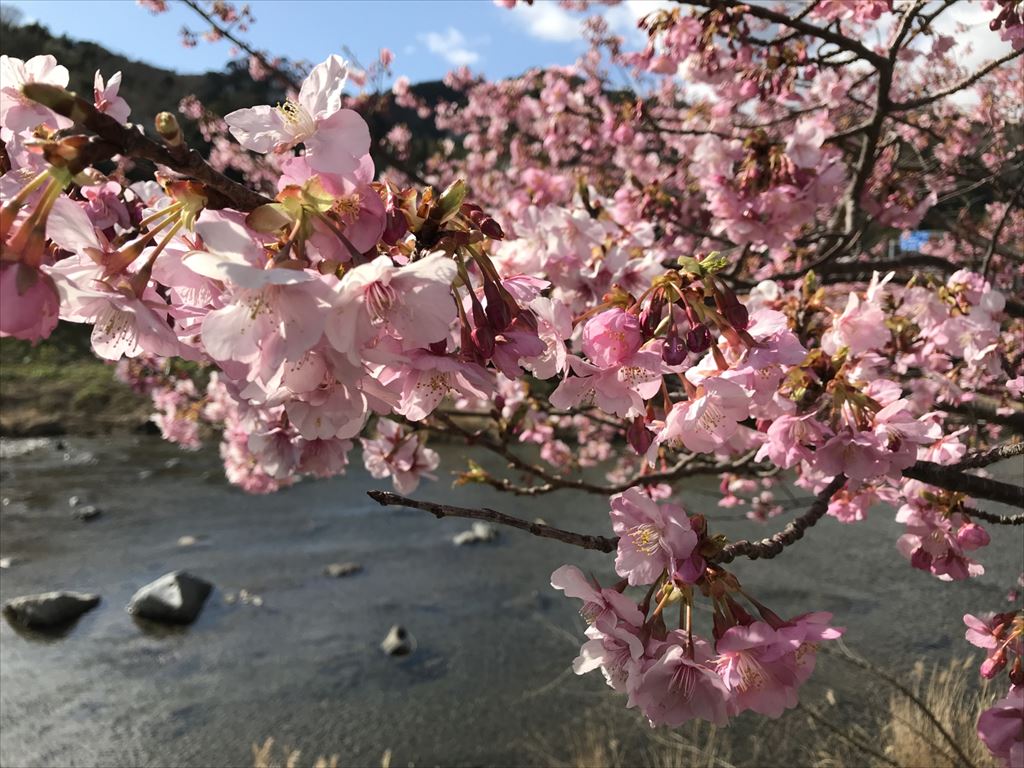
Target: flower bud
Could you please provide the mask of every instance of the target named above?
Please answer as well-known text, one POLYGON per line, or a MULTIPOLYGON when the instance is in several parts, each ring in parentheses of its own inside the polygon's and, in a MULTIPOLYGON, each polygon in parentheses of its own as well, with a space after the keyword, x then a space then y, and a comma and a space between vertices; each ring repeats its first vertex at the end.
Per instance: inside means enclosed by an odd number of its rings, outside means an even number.
POLYGON ((985 659, 980 668, 980 673, 983 678, 987 679, 991 679, 997 675, 1006 665, 1007 660, 1006 655, 1005 646, 998 649, 995 654, 985 659))
POLYGON ((630 423, 626 431, 626 437, 628 442, 637 454, 641 456, 645 454, 653 442, 654 436, 646 427, 645 418, 642 416, 636 416, 630 423))
POLYGON ((957 532, 957 542, 964 550, 972 550, 987 546, 990 542, 990 538, 986 530, 980 526, 974 523, 969 523, 960 527, 957 532))
POLYGON ((712 338, 709 330, 705 324, 697 324, 688 331, 686 340, 686 344, 689 350, 695 354, 700 354, 707 351, 710 347, 712 343, 712 338))
POLYGON ((168 146, 175 147, 183 146, 184 142, 178 121, 172 113, 164 111, 157 114, 154 121, 156 131, 168 146))
POLYGON ((495 336, 493 331, 486 325, 481 325, 473 330, 471 336, 476 347, 484 359, 489 359, 493 356, 495 349, 495 336))
POLYGON ((383 242, 388 245, 395 245, 405 236, 409 228, 407 219, 404 213, 399 209, 395 208, 386 213, 385 227, 382 237, 383 242))
POLYGON ((745 306, 738 302, 726 306, 723 311, 723 315, 732 327, 739 330, 746 330, 749 324, 749 313, 745 306))
POLYGON ((500 287, 492 280, 485 277, 483 286, 487 304, 485 312, 493 328, 499 332, 504 330, 512 323, 512 314, 502 294, 500 287))
POLYGON ((662 347, 662 358, 666 365, 673 366, 681 365, 685 361, 687 354, 686 346, 678 334, 678 329, 674 323, 670 328, 662 347))
POLYGON ((648 305, 640 312, 639 317, 643 334, 647 338, 653 337, 661 321, 665 303, 664 295, 659 290, 653 296, 648 305))

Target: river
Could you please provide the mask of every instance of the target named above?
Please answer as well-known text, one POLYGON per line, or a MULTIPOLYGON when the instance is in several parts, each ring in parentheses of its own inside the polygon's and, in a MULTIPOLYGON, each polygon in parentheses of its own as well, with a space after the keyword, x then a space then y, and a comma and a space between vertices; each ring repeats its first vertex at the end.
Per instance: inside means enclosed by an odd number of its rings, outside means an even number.
MULTIPOLYGON (((424 512, 376 506, 364 493, 390 484, 371 479, 357 461, 344 478, 303 483, 270 497, 250 497, 226 484, 214 449, 187 454, 150 436, 3 443, 0 555, 19 559, 0 576, 0 600, 58 588, 98 592, 104 601, 61 638, 28 634, 0 621, 0 762, 4 766, 251 766, 251 745, 269 737, 312 754, 338 753, 343 765, 378 765, 389 748, 395 765, 510 765, 550 763, 594 710, 609 713, 603 725, 629 743, 646 738, 596 674, 580 679, 567 672, 584 625, 571 602, 548 587, 550 572, 569 561, 612 581, 611 558, 507 529, 497 543, 455 548, 450 539, 470 522, 436 519, 424 512), (198 621, 188 628, 158 630, 136 623, 123 609, 136 588, 171 569, 187 569, 217 585, 198 621), (405 625, 417 639, 417 653, 402 660, 383 655, 377 645, 393 623, 405 625), (67 499, 74 494, 103 509, 102 517, 87 523, 72 519, 67 499), (339 580, 322 575, 325 564, 357 560, 365 571, 339 580), (225 599, 243 589, 262 598, 260 606, 225 599), (185 535, 201 538, 195 547, 177 545, 185 535)), ((899 672, 920 658, 940 660, 972 651, 963 638, 962 613, 1003 608, 1006 588, 1024 567, 1024 528, 1005 529, 981 555, 987 574, 969 582, 944 584, 910 568, 893 547, 900 530, 889 511, 875 509, 866 522, 848 527, 827 518, 776 561, 735 563, 734 570, 754 595, 784 616, 815 610, 831 610, 851 647, 899 672)), ((574 530, 607 534, 608 518, 599 498, 570 492, 524 500, 475 485, 451 489, 445 478, 421 487, 416 496, 470 506, 484 505, 574 530)), ((713 481, 689 481, 682 494, 691 510, 709 514, 713 527, 733 537, 764 535, 784 525, 784 517, 760 524, 739 519, 717 523, 713 481)), ((837 660, 822 659, 810 692, 855 681, 837 660)), ((442 446, 443 470, 457 467, 461 449, 442 446)), ((759 721, 743 717, 732 729, 756 729, 759 721)))

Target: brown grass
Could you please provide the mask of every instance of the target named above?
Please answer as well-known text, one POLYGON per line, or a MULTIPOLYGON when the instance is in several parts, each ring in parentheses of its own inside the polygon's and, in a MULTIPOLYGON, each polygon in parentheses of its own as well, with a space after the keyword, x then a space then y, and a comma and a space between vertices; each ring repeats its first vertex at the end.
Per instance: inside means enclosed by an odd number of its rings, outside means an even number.
POLYGON ((994 700, 990 684, 975 685, 978 676, 976 659, 951 660, 946 666, 934 666, 927 675, 924 663, 918 661, 905 684, 916 699, 892 687, 887 709, 882 712, 873 728, 847 728, 846 738, 868 745, 879 757, 852 746, 850 742, 825 729, 822 743, 815 751, 814 768, 859 768, 880 766, 886 768, 957 768, 963 764, 957 750, 976 768, 994 768, 998 766, 976 734, 977 715, 994 700), (930 712, 941 728, 929 716, 930 712))
MULTIPOLYGON (((807 756, 796 762, 789 760, 786 766, 820 768, 960 768, 966 761, 976 768, 997 768, 998 764, 976 736, 976 716, 995 699, 995 691, 989 684, 977 685, 977 660, 965 659, 934 667, 928 673, 923 662, 918 662, 908 677, 899 679, 905 691, 885 679, 887 673, 859 660, 858 665, 873 677, 864 687, 875 686, 884 697, 876 717, 865 726, 846 722, 838 715, 832 691, 818 704, 801 704, 800 710, 746 737, 749 741, 743 763, 731 762, 740 736, 699 722, 677 730, 649 729, 640 719, 635 723, 641 744, 627 747, 609 734, 622 732, 622 717, 598 708, 586 716, 582 723, 568 730, 556 746, 537 741, 523 746, 551 768, 727 768, 775 765, 769 756, 779 757, 778 747, 783 743, 807 756), (967 760, 959 759, 958 749, 967 760)), ((340 768, 339 756, 319 757, 311 765, 303 762, 299 750, 277 748, 273 739, 267 739, 262 746, 253 744, 253 768, 340 768)), ((381 758, 381 768, 390 768, 392 753, 388 749, 381 758)))

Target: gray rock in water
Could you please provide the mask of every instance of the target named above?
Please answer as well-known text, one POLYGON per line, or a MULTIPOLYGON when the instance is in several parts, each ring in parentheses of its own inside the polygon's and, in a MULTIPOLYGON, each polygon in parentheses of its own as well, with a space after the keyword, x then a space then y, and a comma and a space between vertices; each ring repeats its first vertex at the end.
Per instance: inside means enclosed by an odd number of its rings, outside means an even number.
POLYGON ((413 636, 403 627, 399 625, 394 625, 380 645, 381 650, 385 653, 392 656, 406 656, 411 654, 415 650, 416 642, 413 636))
POLYGON ((69 507, 74 508, 78 507, 81 503, 81 499, 78 495, 73 495, 68 498, 68 503, 69 507))
POLYGON ((452 540, 456 546, 461 546, 493 541, 498 538, 498 532, 495 527, 485 522, 474 522, 470 530, 459 533, 452 540))
POLYGON ((199 540, 194 536, 188 535, 180 536, 176 543, 180 547, 191 547, 196 545, 199 540))
POLYGON ((11 556, 7 557, 0 558, 0 569, 8 569, 21 562, 21 559, 16 557, 11 556))
POLYGON ((358 573, 364 569, 360 564, 353 562, 345 562, 343 563, 332 563, 325 567, 324 574, 331 577, 338 578, 344 577, 358 573))
POLYGON ((94 594, 56 591, 52 592, 14 598, 3 605, 3 612, 11 620, 26 627, 37 629, 46 629, 65 626, 100 603, 100 597, 94 594))
POLYGON ((87 505, 85 506, 74 507, 71 514, 73 518, 83 521, 90 521, 102 516, 102 511, 98 508, 92 505, 87 505))
POLYGON ((138 590, 131 599, 125 610, 138 617, 161 622, 187 624, 195 621, 212 589, 212 584, 183 571, 175 571, 165 575, 138 590))

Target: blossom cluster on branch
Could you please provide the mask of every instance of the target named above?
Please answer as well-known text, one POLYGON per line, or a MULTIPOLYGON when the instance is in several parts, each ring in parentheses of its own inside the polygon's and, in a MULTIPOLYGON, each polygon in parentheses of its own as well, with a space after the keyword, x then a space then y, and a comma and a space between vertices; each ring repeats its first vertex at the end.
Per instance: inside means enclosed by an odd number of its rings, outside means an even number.
MULTIPOLYGON (((302 478, 343 474, 357 445, 370 474, 409 494, 441 464, 426 439, 438 431, 504 458, 511 471, 500 477, 472 461, 457 478, 525 496, 574 489, 607 499, 614 539, 575 534, 481 510, 473 515, 615 555, 616 584, 604 588, 571 565, 556 570, 551 584, 583 602, 589 629, 575 671, 597 669, 655 724, 678 725, 695 717, 720 724, 746 709, 775 718, 795 703, 821 643, 841 636, 821 611, 784 620, 753 597, 725 567, 737 557, 775 558, 824 516, 854 524, 885 502, 906 529, 893 546, 913 568, 946 582, 977 577, 996 526, 1019 522, 988 503, 1024 507, 1024 487, 986 474, 985 466, 1024 454, 1024 309, 1016 298, 1024 236, 1019 107, 1008 94, 1019 85, 1019 3, 987 4, 1010 52, 971 73, 956 68, 957 42, 935 30, 944 5, 812 2, 796 17, 765 6, 708 0, 653 13, 638 22, 649 42, 633 52, 598 13, 586 23, 593 47, 578 63, 492 84, 461 70, 447 79, 461 100, 428 106, 398 77, 394 101, 432 120, 445 137, 420 167, 412 167, 408 126, 373 133, 382 95, 365 93, 368 72, 333 54, 302 79, 234 37, 253 19, 224 3, 188 4, 289 87, 287 101, 213 116, 192 98, 179 107, 214 145, 209 161, 183 143, 177 117, 161 112, 152 131, 130 123, 118 76, 97 75, 91 97, 67 92, 68 72, 50 56, 3 60, 0 99, 0 334, 34 341, 49 336, 59 320, 92 325, 92 349, 155 403, 154 419, 164 437, 190 449, 215 432, 229 480, 250 492, 271 493, 302 478), (761 521, 810 504, 781 531, 760 541, 726 541, 712 516, 686 514, 677 481, 699 475, 719 477, 722 507, 744 508, 761 521), (885 250, 893 236, 930 220, 944 225, 922 252, 894 260, 885 250), (710 634, 694 626, 693 606, 703 598, 712 605, 710 634), (627 93, 611 84, 612 64, 637 81, 627 93), (127 163, 153 164, 152 179, 130 181, 127 163), (604 481, 585 479, 578 469, 601 466, 604 481), (869 30, 888 43, 868 47, 869 30)), ((991 651, 983 673, 1010 664, 1011 693, 979 722, 985 744, 1011 764, 1024 738, 1024 726, 1001 714, 1019 700, 1021 611, 968 621, 970 641, 991 651)), ((376 80, 391 70, 387 51, 370 70, 376 80)))

